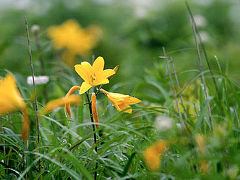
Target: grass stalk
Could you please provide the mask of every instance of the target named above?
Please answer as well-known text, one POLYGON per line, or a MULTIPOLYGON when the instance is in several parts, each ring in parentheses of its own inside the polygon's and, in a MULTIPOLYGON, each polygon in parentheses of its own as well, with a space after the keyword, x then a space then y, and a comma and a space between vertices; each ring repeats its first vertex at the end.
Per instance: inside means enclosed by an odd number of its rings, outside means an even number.
POLYGON ((182 115, 180 109, 179 110, 179 105, 177 96, 176 91, 174 85, 174 84, 170 70, 169 64, 169 60, 167 56, 166 57, 166 52, 164 46, 163 49, 163 53, 166 59, 166 64, 167 70, 169 77, 173 93, 175 99, 176 105, 178 111, 179 117, 181 124, 185 125, 183 121, 182 115))
MULTIPOLYGON (((39 38, 39 33, 40 27, 39 30, 37 30, 33 33, 35 41, 36 46, 39 56, 40 67, 41 71, 41 75, 46 75, 44 62, 43 58, 43 54, 41 48, 41 46, 39 38)), ((43 95, 46 103, 47 101, 48 103, 48 97, 47 93, 46 84, 44 84, 43 89, 43 95)))
MULTIPOLYGON (((40 140, 39 127, 39 121, 38 112, 37 95, 36 86, 34 76, 35 76, 34 73, 34 69, 32 61, 31 45, 30 43, 29 30, 27 18, 25 15, 25 21, 27 37, 28 48, 30 60, 30 64, 32 76, 34 92, 34 110, 35 118, 37 126, 37 149, 39 149, 40 140)), ((38 170, 40 174, 40 169, 41 163, 39 159, 38 163, 39 161, 38 166, 38 170)))
POLYGON ((216 81, 214 75, 209 59, 207 54, 206 49, 203 42, 199 32, 198 31, 195 20, 194 19, 192 12, 189 5, 187 1, 186 0, 186 5, 188 12, 190 16, 192 25, 195 27, 196 34, 199 40, 201 48, 202 48, 203 52, 203 54, 207 63, 207 65, 209 69, 214 85, 217 93, 218 91, 218 89, 216 81))
MULTIPOLYGON (((196 25, 194 23, 193 17, 190 15, 191 24, 193 33, 194 40, 197 54, 198 58, 199 68, 200 68, 201 78, 203 85, 204 89, 205 99, 209 98, 208 97, 207 87, 204 74, 203 69, 203 62, 201 56, 199 45, 197 38, 196 25)), ((208 105, 208 109, 210 124, 211 127, 210 128, 212 132, 212 122, 211 109, 209 103, 208 105)), ((186 5, 188 9, 190 9, 187 3, 186 1, 186 5)))
POLYGON ((183 100, 180 86, 177 75, 175 67, 172 56, 170 59, 170 60, 172 67, 172 69, 174 73, 175 79, 177 84, 178 92, 180 98, 181 104, 183 108, 183 111, 185 120, 187 120, 187 115, 185 110, 187 109, 185 108, 183 100))
MULTIPOLYGON (((93 132, 95 132, 95 128, 93 116, 92 109, 92 103, 89 97, 89 96, 88 92, 85 93, 86 95, 89 107, 90 118, 92 123, 93 123, 92 126, 93 132)), ((94 135, 94 142, 96 146, 95 147, 96 154, 98 152, 97 145, 97 140, 96 133, 92 134, 94 135)), ((97 176, 97 173, 98 163, 96 162, 95 170, 94 175, 94 179, 96 180, 97 176)))

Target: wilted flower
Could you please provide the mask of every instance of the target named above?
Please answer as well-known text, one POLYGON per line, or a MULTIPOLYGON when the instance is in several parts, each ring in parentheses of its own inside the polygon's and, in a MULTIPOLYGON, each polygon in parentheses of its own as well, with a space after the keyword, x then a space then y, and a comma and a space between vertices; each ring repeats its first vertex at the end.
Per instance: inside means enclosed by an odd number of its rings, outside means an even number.
POLYGON ((74 20, 68 20, 61 25, 59 26, 51 26, 48 30, 48 35, 53 41, 54 47, 58 49, 64 49, 66 50, 63 56, 68 64, 71 65, 75 62, 74 61, 76 55, 80 55, 84 56, 88 54, 96 45, 101 33, 101 29, 99 27, 95 26, 91 26, 85 29, 84 29, 74 20), (68 61, 71 60, 70 62, 68 61))
POLYGON ((140 102, 142 101, 134 97, 128 96, 130 95, 125 95, 117 93, 113 93, 105 91, 104 89, 100 89, 100 91, 107 95, 107 96, 111 103, 115 106, 118 111, 123 111, 124 109, 124 112, 128 113, 132 113, 132 110, 130 106, 131 104, 135 104, 140 102))
POLYGON ((109 82, 108 78, 116 73, 115 72, 115 71, 111 69, 103 70, 104 68, 104 60, 102 57, 98 57, 94 62, 92 66, 87 62, 82 62, 81 64, 75 65, 75 71, 81 76, 84 81, 81 86, 80 90, 80 94, 83 94, 93 86, 101 85, 104 84, 108 84, 109 82))
POLYGON ((166 149, 168 145, 169 144, 165 141, 160 141, 153 144, 153 145, 147 148, 144 152, 144 157, 147 167, 151 170, 156 170, 160 167, 161 163, 161 157, 163 153, 166 149))
POLYGON ((30 123, 28 117, 26 105, 18 89, 17 88, 15 79, 13 75, 11 74, 7 74, 5 78, 1 79, 0 80, 0 114, 4 114, 9 113, 16 110, 21 110, 23 116, 22 133, 22 138, 23 140, 27 140, 28 139, 29 131, 29 125, 30 123))

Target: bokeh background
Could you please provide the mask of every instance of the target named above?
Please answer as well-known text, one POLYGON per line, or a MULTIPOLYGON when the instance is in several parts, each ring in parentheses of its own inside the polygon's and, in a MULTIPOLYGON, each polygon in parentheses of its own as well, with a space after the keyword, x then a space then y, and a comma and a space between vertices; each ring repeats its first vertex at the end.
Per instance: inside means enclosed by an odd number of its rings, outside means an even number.
MULTIPOLYGON (((173 1, 155 0, 125 0, 121 1, 113 0, 74 0, 70 1, 64 0, 33 0, 24 0, 20 1, 14 0, 0 0, 0 20, 1 24, 0 33, 0 65, 2 70, 7 70, 18 73, 25 77, 30 75, 29 58, 27 51, 27 46, 24 17, 27 16, 30 27, 35 24, 39 25, 41 29, 40 34, 40 40, 43 53, 43 57, 46 67, 53 69, 55 64, 62 62, 60 56, 56 56, 56 52, 52 47, 51 41, 47 35, 47 28, 54 25, 59 25, 70 19, 74 19, 84 28, 94 24, 100 27, 103 31, 101 39, 89 56, 85 57, 77 56, 76 60, 76 64, 84 60, 90 61, 93 55, 96 57, 102 55, 105 59, 107 67, 112 67, 118 63, 120 66, 119 76, 112 81, 122 82, 127 84, 126 88, 132 89, 138 83, 142 81, 147 69, 153 69, 161 60, 157 57, 162 55, 162 47, 165 47, 169 55, 173 56, 178 71, 184 72, 179 77, 181 81, 188 81, 196 75, 192 72, 184 73, 186 71, 198 68, 197 59, 189 16, 184 1, 172 0, 173 1)), ((229 76, 239 81, 239 73, 238 68, 240 64, 239 57, 240 44, 239 37, 240 21, 238 16, 240 8, 240 1, 227 1, 215 0, 199 1, 189 1, 191 7, 200 33, 206 47, 209 58, 213 66, 217 69, 216 57, 219 59, 224 71, 229 72, 229 76)), ((38 56, 34 42, 32 42, 33 58, 36 71, 39 64, 37 60, 38 56)), ((51 71, 46 71, 54 74, 60 69, 56 69, 51 71)), ((33 34, 29 36, 33 39, 33 34)), ((72 71, 74 67, 69 67, 72 71)))

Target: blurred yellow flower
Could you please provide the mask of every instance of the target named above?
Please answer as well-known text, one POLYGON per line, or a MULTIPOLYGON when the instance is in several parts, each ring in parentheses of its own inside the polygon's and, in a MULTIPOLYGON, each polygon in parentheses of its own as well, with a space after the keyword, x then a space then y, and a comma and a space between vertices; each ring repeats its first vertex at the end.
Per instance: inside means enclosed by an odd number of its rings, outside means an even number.
MULTIPOLYGON (((196 110, 199 114, 199 103, 197 99, 199 87, 200 87, 200 82, 198 79, 196 82, 192 83, 189 85, 183 90, 182 95, 184 106, 187 112, 191 115, 196 115, 196 110), (194 108, 196 107, 196 109, 194 108), (194 106, 195 104, 195 107, 194 106)), ((180 100, 179 99, 178 104, 179 109, 182 113, 184 110, 184 109, 180 100)), ((174 107, 176 111, 177 109, 176 103, 174 107)))
MULTIPOLYGON (((92 112, 94 120, 95 123, 99 123, 98 114, 97 115, 96 101, 96 97, 95 93, 92 93, 91 99, 92 105, 92 112)), ((97 124, 96 127, 99 128, 99 124, 97 124)))
POLYGON ((169 144, 165 141, 160 141, 153 144, 153 145, 147 148, 144 152, 144 157, 147 167, 151 170, 156 170, 160 167, 161 163, 161 157, 163 153, 166 149, 168 145, 169 144))
POLYGON ((28 117, 26 106, 22 97, 18 89, 17 88, 15 79, 13 75, 11 74, 7 74, 5 78, 1 79, 0 80, 0 114, 4 114, 9 113, 16 110, 21 110, 23 117, 22 134, 22 138, 23 140, 27 140, 28 139, 29 131, 29 125, 30 123, 28 117))
POLYGON ((98 57, 94 62, 92 66, 87 62, 82 62, 81 64, 75 65, 75 70, 81 77, 84 81, 81 86, 80 90, 80 94, 83 94, 93 86, 101 85, 104 84, 108 84, 109 82, 108 78, 114 74, 115 74, 115 71, 111 69, 103 70, 104 66, 104 60, 102 57, 98 57))
POLYGON ((100 91, 107 95, 107 96, 111 103, 115 106, 118 111, 123 111, 127 113, 132 113, 132 109, 131 108, 130 106, 131 104, 135 104, 140 102, 142 101, 134 97, 128 96, 130 95, 125 95, 117 93, 113 93, 105 91, 104 89, 100 89, 100 91), (126 108, 130 108, 131 109, 129 109, 126 108), (125 109, 126 109, 127 109, 126 111, 125 109))
POLYGON ((62 98, 57 99, 49 102, 39 111, 39 115, 43 115, 48 113, 61 106, 63 106, 67 104, 69 105, 70 104, 75 104, 77 105, 81 103, 82 101, 81 97, 77 95, 73 95, 69 96, 66 96, 62 98))
POLYGON ((74 61, 76 55, 86 56, 96 45, 102 32, 102 30, 98 27, 93 25, 85 29, 84 29, 79 25, 77 21, 73 20, 68 20, 61 25, 59 26, 52 26, 48 28, 48 36, 53 40, 53 44, 55 48, 60 49, 66 49, 66 50, 63 55, 63 57, 69 65, 73 65, 74 61))

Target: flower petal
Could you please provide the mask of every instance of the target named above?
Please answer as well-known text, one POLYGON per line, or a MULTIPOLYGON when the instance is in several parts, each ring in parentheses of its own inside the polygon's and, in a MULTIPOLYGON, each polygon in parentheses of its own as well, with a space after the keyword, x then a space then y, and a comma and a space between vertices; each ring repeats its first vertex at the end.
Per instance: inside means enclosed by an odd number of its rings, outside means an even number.
POLYGON ((90 77, 92 73, 92 66, 87 62, 83 62, 80 64, 78 64, 73 67, 75 67, 75 71, 79 74, 84 81, 89 82, 90 82, 90 77))
POLYGON ((84 93, 92 87, 93 86, 87 83, 88 82, 83 82, 80 89, 80 94, 83 94, 84 93))
POLYGON ((101 81, 96 84, 96 85, 107 84, 109 83, 109 80, 107 79, 105 79, 101 81))
POLYGON ((107 78, 115 74, 115 71, 111 69, 107 69, 103 71, 103 77, 106 78, 107 78))
POLYGON ((93 68, 95 72, 98 72, 101 71, 99 72, 103 71, 104 65, 104 61, 103 57, 99 56, 94 62, 92 68, 93 66, 93 68))
MULTIPOLYGON (((68 97, 75 91, 78 90, 80 90, 81 87, 79 86, 73 86, 68 92, 65 97, 67 98, 68 97)), ((70 119, 71 117, 70 104, 65 104, 65 106, 67 113, 70 119)))
POLYGON ((140 103, 142 101, 134 97, 129 96, 128 102, 129 104, 133 104, 140 103))
POLYGON ((132 110, 128 104, 123 103, 118 105, 122 112, 122 110, 125 110, 124 112, 126 113, 132 113, 132 110), (128 108, 130 108, 129 110, 128 108), (125 110, 126 108, 127 110, 125 110))

